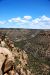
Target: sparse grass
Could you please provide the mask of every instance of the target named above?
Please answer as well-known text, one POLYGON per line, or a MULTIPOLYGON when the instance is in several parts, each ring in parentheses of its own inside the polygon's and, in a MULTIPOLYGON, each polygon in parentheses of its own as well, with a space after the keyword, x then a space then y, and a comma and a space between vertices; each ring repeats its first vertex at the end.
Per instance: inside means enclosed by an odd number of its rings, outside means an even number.
POLYGON ((21 64, 20 63, 20 62, 16 56, 15 58, 15 65, 21 64))

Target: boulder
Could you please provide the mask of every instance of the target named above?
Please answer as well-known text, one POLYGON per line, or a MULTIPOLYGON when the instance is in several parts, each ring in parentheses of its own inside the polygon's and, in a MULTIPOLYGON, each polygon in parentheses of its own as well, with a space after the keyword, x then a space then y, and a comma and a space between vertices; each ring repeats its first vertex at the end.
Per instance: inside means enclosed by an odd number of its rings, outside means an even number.
POLYGON ((10 61, 10 60, 14 61, 14 58, 11 51, 10 51, 6 48, 0 47, 0 55, 1 53, 5 56, 6 55, 8 55, 8 59, 6 60, 10 61))
POLYGON ((12 67, 13 66, 13 62, 11 61, 5 63, 4 72, 5 72, 9 71, 12 67))
POLYGON ((3 70, 5 72, 9 70, 12 66, 14 62, 14 58, 11 51, 10 51, 6 48, 0 47, 0 75, 2 75, 3 70), (8 57, 6 59, 6 54, 8 57))
POLYGON ((4 63, 5 57, 3 54, 0 54, 0 75, 2 75, 2 69, 1 71, 2 65, 4 63))

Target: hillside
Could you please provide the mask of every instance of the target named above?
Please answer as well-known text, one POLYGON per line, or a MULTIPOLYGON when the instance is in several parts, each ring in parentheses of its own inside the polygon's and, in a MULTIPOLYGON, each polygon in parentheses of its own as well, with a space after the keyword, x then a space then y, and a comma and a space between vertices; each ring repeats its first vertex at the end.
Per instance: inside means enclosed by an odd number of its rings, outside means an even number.
POLYGON ((28 57, 28 61, 27 68, 30 69, 33 74, 34 75, 50 75, 50 30, 33 30, 29 29, 31 30, 25 29, 0 29, 0 38, 2 35, 6 36, 6 38, 11 40, 11 42, 12 40, 16 48, 18 48, 22 50, 23 52, 23 50, 27 53, 28 57))

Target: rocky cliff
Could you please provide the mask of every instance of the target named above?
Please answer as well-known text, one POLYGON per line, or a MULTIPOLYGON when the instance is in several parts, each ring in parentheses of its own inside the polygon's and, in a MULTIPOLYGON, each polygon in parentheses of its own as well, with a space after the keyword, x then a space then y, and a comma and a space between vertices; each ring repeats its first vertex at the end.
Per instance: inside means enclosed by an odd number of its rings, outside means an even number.
POLYGON ((14 43, 7 37, 3 34, 3 36, 1 33, 0 44, 0 75, 32 75, 31 71, 28 69, 27 70, 27 66, 28 62, 27 64, 28 58, 28 57, 27 53, 23 50, 22 50, 19 48, 14 46, 14 43))
MULTIPOLYGON (((13 64, 14 64, 15 68, 15 73, 18 75, 22 75, 23 72, 23 75, 50 75, 50 30, 34 30, 20 29, 0 29, 0 38, 2 38, 2 40, 0 46, 0 47, 4 48, 3 47, 7 49, 11 52, 13 57, 14 57, 14 62, 13 63, 11 62, 13 61, 10 62, 13 64)), ((12 70, 12 67, 14 71, 14 69, 11 65, 11 68, 9 72, 10 74, 12 70)), ((7 67, 9 64, 7 64, 6 62, 7 67)), ((4 59, 5 61, 5 58, 4 59)))

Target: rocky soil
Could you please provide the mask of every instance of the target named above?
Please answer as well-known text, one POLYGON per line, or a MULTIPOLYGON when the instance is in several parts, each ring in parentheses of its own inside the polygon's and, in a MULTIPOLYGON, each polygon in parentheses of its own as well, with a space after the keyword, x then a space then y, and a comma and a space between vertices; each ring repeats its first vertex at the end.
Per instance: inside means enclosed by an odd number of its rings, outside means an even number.
POLYGON ((14 46, 14 44, 7 36, 3 35, 1 35, 0 42, 0 75, 33 75, 30 70, 31 69, 27 69, 27 66, 28 62, 27 64, 28 58, 28 57, 27 53, 23 50, 22 50, 19 48, 14 46))
POLYGON ((1 63, 2 61, 0 69, 1 72, 0 73, 3 74, 3 73, 6 74, 10 75, 8 74, 12 75, 13 72, 15 75, 50 75, 50 30, 35 30, 21 29, 0 29, 0 42, 1 40, 0 45, 0 51, 1 55, 0 53, 1 58, 0 56, 1 61, 0 59, 1 63), (3 63, 5 66, 3 70, 2 71, 2 67, 3 63), (2 56, 3 59, 1 59, 2 56))

